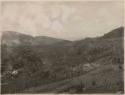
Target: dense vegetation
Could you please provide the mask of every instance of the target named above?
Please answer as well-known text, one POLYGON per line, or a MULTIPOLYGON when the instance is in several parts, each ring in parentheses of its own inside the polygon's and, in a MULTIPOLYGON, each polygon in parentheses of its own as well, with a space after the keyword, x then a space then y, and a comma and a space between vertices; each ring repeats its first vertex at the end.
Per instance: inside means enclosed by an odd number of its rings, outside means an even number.
POLYGON ((103 92, 107 93, 111 92, 123 91, 123 83, 124 85, 123 76, 124 51, 123 43, 124 39, 123 35, 124 31, 123 27, 114 30, 108 33, 101 37, 95 38, 87 38, 82 40, 76 41, 69 41, 60 39, 56 39, 48 37, 38 37, 34 38, 30 36, 21 34, 14 32, 5 32, 2 37, 1 53, 2 69, 1 67, 2 77, 2 93, 19 93, 23 92, 28 93, 38 93, 46 92, 51 93, 51 90, 49 90, 49 86, 46 87, 46 85, 51 84, 52 88, 55 89, 54 93, 64 93, 62 92, 71 93, 99 93, 103 92), (32 88, 32 91, 29 89, 32 88), (64 83, 57 83, 62 82, 64 83))

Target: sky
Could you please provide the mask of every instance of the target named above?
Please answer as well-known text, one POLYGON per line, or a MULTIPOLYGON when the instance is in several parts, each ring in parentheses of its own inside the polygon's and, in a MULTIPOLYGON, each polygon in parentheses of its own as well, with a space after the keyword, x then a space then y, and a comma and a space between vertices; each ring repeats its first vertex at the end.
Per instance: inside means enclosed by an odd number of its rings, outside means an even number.
POLYGON ((34 36, 49 36, 51 37, 64 39, 71 40, 75 40, 82 39, 88 37, 95 37, 100 36, 112 30, 121 26, 123 26, 123 2, 121 1, 85 1, 79 2, 81 1, 75 2, 39 2, 27 2, 23 2, 10 1, 6 2, 2 2, 1 5, 2 26, 2 31, 14 31, 34 36))

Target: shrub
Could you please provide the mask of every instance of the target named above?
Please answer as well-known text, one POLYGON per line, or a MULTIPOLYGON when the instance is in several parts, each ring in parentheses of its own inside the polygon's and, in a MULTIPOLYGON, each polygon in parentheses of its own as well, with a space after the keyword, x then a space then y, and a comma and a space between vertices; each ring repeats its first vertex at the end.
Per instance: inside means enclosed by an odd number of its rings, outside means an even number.
POLYGON ((92 81, 92 86, 95 86, 96 84, 96 82, 94 81, 92 81))

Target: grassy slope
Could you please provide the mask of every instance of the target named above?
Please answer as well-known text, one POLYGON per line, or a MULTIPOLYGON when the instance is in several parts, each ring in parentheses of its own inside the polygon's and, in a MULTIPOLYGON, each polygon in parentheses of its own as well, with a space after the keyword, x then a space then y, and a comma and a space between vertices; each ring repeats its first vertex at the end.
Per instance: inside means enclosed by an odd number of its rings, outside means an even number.
POLYGON ((98 92, 105 93, 111 93, 115 92, 114 93, 118 91, 123 91, 123 88, 121 87, 123 82, 123 71, 122 73, 120 68, 119 70, 119 65, 104 65, 94 70, 87 72, 87 73, 80 76, 56 82, 41 86, 31 88, 24 91, 26 93, 42 93, 40 92, 45 93, 63 93, 61 92, 66 93, 100 93, 98 92), (77 92, 78 87, 81 85, 81 84, 85 86, 85 90, 81 92, 77 92), (94 81, 97 83, 93 86, 92 87, 92 82, 94 81), (108 74, 107 72, 108 70, 108 74), (118 77, 119 76, 121 77, 118 77))

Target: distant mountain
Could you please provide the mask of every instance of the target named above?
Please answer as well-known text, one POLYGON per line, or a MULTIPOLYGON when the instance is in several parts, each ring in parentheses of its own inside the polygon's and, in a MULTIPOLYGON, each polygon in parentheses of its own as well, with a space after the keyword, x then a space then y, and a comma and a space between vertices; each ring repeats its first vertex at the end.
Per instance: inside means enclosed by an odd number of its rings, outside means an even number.
POLYGON ((33 39, 34 38, 28 35, 23 34, 13 31, 4 31, 2 35, 1 41, 2 39, 1 43, 9 46, 20 45, 28 45, 32 43, 33 39))
POLYGON ((4 33, 3 31, 2 38, 2 44, 10 45, 14 46, 12 45, 40 45, 38 46, 43 45, 50 45, 60 43, 66 43, 71 41, 60 39, 55 38, 44 36, 40 36, 34 37, 20 33, 12 31, 5 31, 4 33))
MULTIPOLYGON (((70 43, 69 47, 70 47, 68 51, 67 52, 67 62, 75 65, 77 64, 75 63, 79 64, 84 63, 97 61, 98 59, 105 58, 110 58, 110 61, 116 58, 120 58, 121 61, 123 58, 124 47, 123 45, 124 41, 123 36, 124 38, 124 30, 123 32, 124 28, 122 27, 115 29, 112 31, 108 33, 103 36, 95 38, 86 38, 82 40, 75 41, 72 43, 70 43)), ((98 64, 103 64, 103 62, 102 62, 98 64)), ((123 64, 123 61, 122 62, 123 64)))
POLYGON ((56 44, 64 42, 65 44, 65 42, 69 42, 71 41, 60 39, 54 38, 46 36, 38 36, 34 38, 34 44, 39 45, 49 45, 56 44))
POLYGON ((118 28, 111 31, 111 32, 104 35, 103 38, 110 38, 123 37, 124 35, 124 27, 120 27, 118 28))

